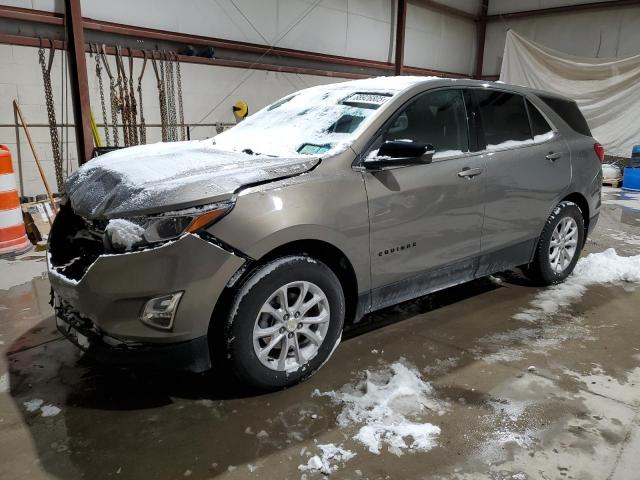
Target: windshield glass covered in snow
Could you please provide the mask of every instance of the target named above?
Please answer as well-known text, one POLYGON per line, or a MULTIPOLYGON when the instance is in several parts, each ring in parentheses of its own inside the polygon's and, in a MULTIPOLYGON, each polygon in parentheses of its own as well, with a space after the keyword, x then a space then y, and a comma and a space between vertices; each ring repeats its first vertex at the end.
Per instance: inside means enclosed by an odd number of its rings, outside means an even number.
POLYGON ((309 88, 283 98, 263 109, 232 128, 215 137, 216 147, 225 150, 278 156, 334 154, 347 148, 364 128, 375 112, 395 94, 414 83, 426 79, 413 77, 389 78, 379 78, 334 84, 309 88))

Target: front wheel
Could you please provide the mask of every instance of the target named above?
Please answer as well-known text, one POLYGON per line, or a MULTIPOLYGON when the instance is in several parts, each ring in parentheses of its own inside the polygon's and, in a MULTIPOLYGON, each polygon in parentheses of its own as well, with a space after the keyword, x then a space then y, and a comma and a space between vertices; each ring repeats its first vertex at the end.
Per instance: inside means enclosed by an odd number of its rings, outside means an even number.
POLYGON ((227 355, 231 368, 239 379, 246 384, 263 389, 272 390, 289 386, 304 380, 320 368, 332 353, 340 338, 344 320, 345 304, 343 292, 339 280, 331 269, 324 264, 308 256, 286 256, 264 264, 247 277, 236 293, 225 331, 227 355))
POLYGON ((524 273, 535 282, 544 285, 550 285, 562 282, 571 274, 577 262, 584 243, 585 228, 583 214, 575 203, 568 201, 562 201, 554 210, 548 219, 540 236, 533 261, 524 269, 524 273))

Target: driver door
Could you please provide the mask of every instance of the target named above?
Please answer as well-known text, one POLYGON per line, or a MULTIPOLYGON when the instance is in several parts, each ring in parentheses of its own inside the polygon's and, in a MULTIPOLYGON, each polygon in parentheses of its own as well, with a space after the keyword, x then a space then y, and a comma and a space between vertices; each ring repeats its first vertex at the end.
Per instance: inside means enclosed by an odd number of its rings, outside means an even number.
POLYGON ((467 107, 463 90, 458 88, 430 91, 419 95, 394 115, 390 123, 367 154, 369 158, 375 157, 378 148, 386 141, 404 141, 433 144, 435 152, 431 163, 406 166, 379 171, 363 170, 369 204, 372 293, 372 308, 379 308, 425 294, 432 291, 472 279, 477 268, 484 211, 484 159, 473 151, 476 147, 474 126, 469 127, 467 119, 467 107))

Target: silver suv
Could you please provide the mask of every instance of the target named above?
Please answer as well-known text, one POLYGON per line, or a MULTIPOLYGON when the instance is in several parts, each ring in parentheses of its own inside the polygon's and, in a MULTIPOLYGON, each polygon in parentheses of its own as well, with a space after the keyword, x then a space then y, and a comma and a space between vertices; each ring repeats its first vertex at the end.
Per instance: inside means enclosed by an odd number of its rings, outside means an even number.
POLYGON ((202 371, 214 364, 229 367, 241 381, 265 389, 281 388, 303 380, 322 367, 339 343, 345 322, 355 322, 369 312, 496 272, 519 267, 540 285, 563 281, 574 268, 586 237, 595 225, 600 207, 602 147, 593 138, 575 102, 552 94, 498 83, 418 77, 385 77, 310 88, 285 97, 211 140, 149 145, 112 152, 83 166, 68 180, 66 201, 52 228, 49 243, 49 272, 59 330, 97 360, 126 366, 139 364, 202 371))

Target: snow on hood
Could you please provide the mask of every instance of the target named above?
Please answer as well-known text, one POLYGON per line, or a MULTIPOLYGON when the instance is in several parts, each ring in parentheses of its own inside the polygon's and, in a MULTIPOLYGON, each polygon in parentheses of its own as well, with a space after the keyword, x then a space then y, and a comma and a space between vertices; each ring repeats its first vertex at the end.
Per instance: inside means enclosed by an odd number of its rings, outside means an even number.
POLYGON ((67 181, 66 188, 73 210, 84 218, 115 218, 156 213, 210 203, 228 199, 242 186, 284 178, 306 172, 319 162, 318 158, 307 156, 299 156, 295 158, 280 158, 252 155, 239 152, 226 152, 216 148, 210 140, 152 144, 128 148, 111 152, 89 162, 71 175, 67 181))

